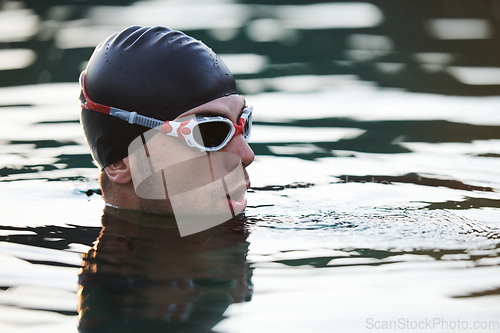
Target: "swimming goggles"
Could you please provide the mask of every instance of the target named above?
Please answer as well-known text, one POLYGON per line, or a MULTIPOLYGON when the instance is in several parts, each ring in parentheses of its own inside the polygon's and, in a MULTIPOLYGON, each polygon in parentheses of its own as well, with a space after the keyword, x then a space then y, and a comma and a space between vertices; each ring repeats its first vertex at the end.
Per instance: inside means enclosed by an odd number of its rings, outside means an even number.
POLYGON ((244 108, 238 120, 237 124, 228 119, 220 116, 189 116, 182 121, 164 121, 141 115, 136 112, 132 112, 96 103, 90 99, 86 91, 85 82, 85 73, 82 73, 81 80, 82 91, 85 102, 82 101, 81 107, 85 109, 102 113, 117 117, 131 124, 135 124, 150 128, 156 129, 167 135, 179 138, 190 147, 197 148, 202 151, 211 152, 217 151, 225 147, 234 136, 241 133, 247 142, 250 138, 252 123, 252 115, 253 107, 247 106, 244 108))

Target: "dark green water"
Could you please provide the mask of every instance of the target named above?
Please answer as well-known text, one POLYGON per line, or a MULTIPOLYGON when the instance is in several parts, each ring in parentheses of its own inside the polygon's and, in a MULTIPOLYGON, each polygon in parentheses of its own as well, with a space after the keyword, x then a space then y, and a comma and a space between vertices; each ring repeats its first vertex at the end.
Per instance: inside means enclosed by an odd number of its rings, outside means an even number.
POLYGON ((499 331, 500 142, 500 53, 499 43, 500 1, 451 1, 371 1, 360 3, 277 1, 268 2, 80 1, 3 1, 0 15, 0 87, 0 264, 0 331, 5 332, 132 332, 153 331, 228 332, 362 332, 393 325, 396 332, 430 322, 432 331, 499 331), (240 90, 255 109, 251 146, 258 157, 248 169, 252 183, 244 216, 207 231, 181 239, 171 222, 138 214, 125 214, 104 208, 101 197, 94 193, 98 169, 93 165, 80 129, 77 77, 96 44, 110 34, 132 24, 162 24, 181 29, 201 39, 219 53, 235 73, 240 90), (21 53, 3 52, 22 49, 21 53))

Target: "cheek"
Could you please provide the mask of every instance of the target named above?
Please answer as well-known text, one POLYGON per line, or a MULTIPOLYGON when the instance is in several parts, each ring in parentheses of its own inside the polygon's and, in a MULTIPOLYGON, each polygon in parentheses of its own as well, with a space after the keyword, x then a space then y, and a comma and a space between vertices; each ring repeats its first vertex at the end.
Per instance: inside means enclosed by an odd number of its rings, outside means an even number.
POLYGON ((224 163, 228 171, 232 170, 241 162, 244 168, 252 163, 255 157, 253 150, 250 147, 247 141, 243 137, 242 135, 238 135, 233 137, 226 147, 220 151, 231 155, 227 158, 225 158, 224 163))
POLYGON ((147 148, 154 172, 157 172, 161 170, 166 169, 177 164, 185 162, 198 157, 203 156, 203 153, 187 146, 179 139, 161 134, 161 135, 156 136, 146 143, 147 148))
POLYGON ((193 161, 204 156, 201 152, 188 147, 178 139, 155 132, 145 144, 140 143, 133 152, 129 155, 132 178, 134 186, 138 196, 147 199, 160 199, 165 198, 164 179, 162 173, 168 174, 167 181, 167 186, 170 185, 177 189, 182 190, 187 185, 194 186, 188 183, 193 177, 202 171, 193 161))
POLYGON ((229 171, 233 170, 240 164, 241 160, 240 156, 237 154, 229 152, 228 152, 224 154, 223 164, 226 170, 229 171))

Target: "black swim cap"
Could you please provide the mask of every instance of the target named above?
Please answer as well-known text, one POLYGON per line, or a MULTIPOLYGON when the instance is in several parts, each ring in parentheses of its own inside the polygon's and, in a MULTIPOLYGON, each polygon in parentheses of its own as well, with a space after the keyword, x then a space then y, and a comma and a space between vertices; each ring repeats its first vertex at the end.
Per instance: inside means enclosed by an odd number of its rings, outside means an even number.
MULTIPOLYGON (((216 54, 205 44, 181 32, 164 27, 145 27, 133 26, 111 36, 96 48, 88 63, 85 82, 87 92, 90 99, 97 103, 130 111, 165 121, 173 119, 188 110, 218 98, 237 93, 234 77, 228 68, 216 54)), ((128 156, 128 146, 137 137, 150 129, 137 125, 132 125, 118 118, 82 108, 81 121, 94 160, 103 168, 128 156)))

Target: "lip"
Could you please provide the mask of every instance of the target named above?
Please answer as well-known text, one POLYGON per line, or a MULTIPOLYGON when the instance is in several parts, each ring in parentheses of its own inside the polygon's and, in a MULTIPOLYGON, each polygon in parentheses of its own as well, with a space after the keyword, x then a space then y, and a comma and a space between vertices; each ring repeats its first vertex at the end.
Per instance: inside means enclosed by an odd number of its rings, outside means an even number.
POLYGON ((244 170, 245 182, 247 190, 250 188, 251 184, 248 174, 246 170, 244 170))
POLYGON ((227 199, 228 203, 232 208, 232 210, 235 215, 240 213, 241 212, 246 208, 247 204, 247 200, 245 194, 250 185, 249 181, 245 180, 242 184, 231 191, 228 192, 227 199))
POLYGON ((250 187, 251 183, 249 179, 248 173, 244 169, 244 177, 245 179, 237 186, 225 194, 228 196, 228 200, 230 198, 240 198, 241 196, 245 194, 250 187))
POLYGON ((243 195, 245 194, 249 187, 249 183, 245 181, 245 182, 231 191, 228 191, 228 197, 230 198, 234 198, 230 200, 238 199, 243 195))

